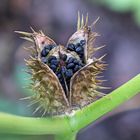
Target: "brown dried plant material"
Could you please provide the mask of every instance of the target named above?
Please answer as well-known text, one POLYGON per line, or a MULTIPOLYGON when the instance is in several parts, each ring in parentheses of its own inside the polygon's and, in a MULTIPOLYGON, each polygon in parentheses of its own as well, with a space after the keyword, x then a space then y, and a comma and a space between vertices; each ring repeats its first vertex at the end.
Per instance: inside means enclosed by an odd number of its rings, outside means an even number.
POLYGON ((58 45, 51 39, 45 35, 42 31, 36 32, 31 28, 33 32, 31 33, 15 31, 20 34, 23 35, 23 39, 33 42, 33 46, 25 49, 30 51, 31 55, 28 60, 25 60, 27 66, 32 77, 32 82, 29 87, 34 91, 34 95, 28 98, 32 99, 31 105, 32 104, 38 103, 38 107, 34 110, 36 112, 41 109, 44 109, 43 115, 47 114, 62 114, 70 110, 75 109, 75 107, 82 107, 96 100, 104 95, 104 94, 98 91, 100 89, 106 88, 101 86, 103 80, 98 80, 98 75, 104 70, 106 65, 103 61, 103 56, 97 59, 93 59, 92 57, 96 51, 103 47, 95 48, 93 44, 95 40, 98 35, 96 32, 92 32, 92 28, 96 21, 92 23, 92 25, 88 27, 88 14, 84 23, 83 14, 81 20, 78 13, 77 31, 70 37, 66 46, 58 45), (43 56, 45 63, 42 59, 42 52, 50 46, 53 46, 49 51, 47 55, 43 56), (54 64, 57 62, 57 69, 50 61, 51 56, 52 57, 55 58, 54 64), (78 66, 77 71, 76 68, 77 64, 78 66), (69 60, 72 59, 72 62, 69 60))

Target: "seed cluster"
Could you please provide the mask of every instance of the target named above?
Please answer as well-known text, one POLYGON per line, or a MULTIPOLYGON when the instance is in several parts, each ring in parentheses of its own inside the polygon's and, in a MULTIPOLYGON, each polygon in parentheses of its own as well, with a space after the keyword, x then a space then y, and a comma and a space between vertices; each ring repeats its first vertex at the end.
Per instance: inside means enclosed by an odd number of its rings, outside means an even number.
POLYGON ((41 56, 42 62, 46 64, 47 63, 47 59, 46 58, 49 53, 55 46, 53 45, 47 45, 45 46, 44 46, 43 50, 41 52, 41 56))
POLYGON ((78 54, 82 61, 84 61, 84 47, 86 43, 86 40, 81 40, 81 41, 75 44, 73 43, 69 43, 67 47, 68 50, 73 51, 74 51, 78 54))
MULTIPOLYGON (((48 45, 44 47, 41 52, 41 59, 43 63, 47 64, 56 75, 58 78, 66 94, 67 92, 68 94, 67 90, 69 90, 70 86, 70 80, 71 78, 74 74, 75 73, 84 66, 84 62, 83 64, 82 61, 77 59, 76 57, 72 56, 68 53, 63 53, 59 51, 58 54, 57 56, 57 54, 51 55, 49 55, 50 51, 54 48, 58 46, 50 45, 48 45)), ((77 54, 82 55, 83 53, 83 49, 85 48, 82 48, 84 43, 83 39, 82 41, 81 39, 81 46, 79 42, 79 45, 75 49, 77 52, 77 54)), ((76 46, 73 44, 71 44, 71 46, 76 46)), ((67 49, 69 50, 68 47, 67 49)))

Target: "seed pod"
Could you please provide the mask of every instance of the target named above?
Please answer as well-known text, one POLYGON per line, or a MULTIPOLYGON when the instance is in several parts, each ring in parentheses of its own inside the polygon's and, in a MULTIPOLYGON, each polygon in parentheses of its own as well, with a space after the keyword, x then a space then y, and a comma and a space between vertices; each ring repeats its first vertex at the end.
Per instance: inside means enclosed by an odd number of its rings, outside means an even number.
POLYGON ((34 46, 30 48, 27 48, 31 53, 30 59, 26 60, 26 64, 29 68, 32 78, 32 82, 30 86, 36 94, 29 98, 33 99, 32 104, 37 103, 39 104, 35 111, 36 112, 41 108, 45 109, 43 115, 47 113, 52 114, 62 114, 67 111, 74 109, 77 107, 82 107, 96 100, 105 94, 98 91, 101 87, 102 80, 97 79, 98 74, 100 74, 105 68, 106 64, 102 61, 103 57, 97 59, 93 59, 92 56, 94 52, 102 47, 94 48, 92 44, 98 34, 92 31, 91 29, 94 24, 88 27, 88 15, 84 24, 84 19, 82 14, 82 18, 80 21, 80 16, 78 16, 78 21, 77 30, 70 38, 66 46, 58 45, 51 39, 43 34, 42 31, 37 33, 32 29, 33 33, 31 33, 16 31, 16 32, 25 36, 22 38, 33 42, 34 46))

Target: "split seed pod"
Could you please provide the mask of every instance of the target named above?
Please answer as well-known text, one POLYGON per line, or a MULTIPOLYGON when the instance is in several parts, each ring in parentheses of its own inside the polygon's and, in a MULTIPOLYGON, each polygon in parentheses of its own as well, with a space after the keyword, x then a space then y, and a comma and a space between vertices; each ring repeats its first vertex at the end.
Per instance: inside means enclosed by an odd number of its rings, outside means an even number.
POLYGON ((33 46, 27 49, 31 54, 28 60, 25 60, 27 66, 32 77, 32 82, 29 87, 34 91, 34 95, 28 98, 32 98, 32 104, 38 103, 38 107, 34 110, 36 112, 41 109, 44 109, 43 115, 48 114, 53 114, 53 115, 66 113, 65 112, 71 110, 76 108, 83 107, 105 95, 97 90, 104 88, 106 88, 101 86, 102 80, 98 79, 100 73, 104 70, 106 65, 102 60, 104 56, 97 59, 93 58, 94 53, 98 50, 102 48, 102 47, 95 48, 93 44, 95 40, 95 38, 99 35, 91 30, 95 22, 90 26, 88 26, 88 14, 84 23, 83 14, 81 20, 78 13, 78 19, 77 30, 70 38, 66 46, 57 45, 54 41, 47 36, 41 31, 36 33, 32 28, 32 33, 17 31, 16 32, 23 35, 23 39, 33 42, 33 46))

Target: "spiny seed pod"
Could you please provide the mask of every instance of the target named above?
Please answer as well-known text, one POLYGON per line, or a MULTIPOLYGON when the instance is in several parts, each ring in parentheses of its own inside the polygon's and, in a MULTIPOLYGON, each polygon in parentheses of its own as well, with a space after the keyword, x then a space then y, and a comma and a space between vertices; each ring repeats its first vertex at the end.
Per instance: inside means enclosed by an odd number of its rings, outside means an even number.
POLYGON ((16 31, 18 34, 24 35, 22 38, 33 42, 33 46, 27 49, 32 53, 28 60, 25 60, 32 78, 32 82, 30 85, 35 94, 29 98, 33 100, 32 104, 38 103, 38 106, 35 111, 36 113, 40 109, 44 109, 43 115, 48 114, 53 114, 53 115, 66 113, 64 112, 75 109, 78 107, 83 107, 103 96, 104 94, 98 91, 99 89, 106 88, 101 86, 103 80, 99 80, 99 74, 104 70, 106 65, 102 60, 104 56, 97 59, 93 58, 94 53, 103 47, 95 48, 93 45, 95 38, 99 35, 95 32, 92 32, 92 28, 96 21, 90 26, 88 26, 88 14, 84 23, 84 16, 82 14, 82 19, 80 19, 80 15, 78 13, 78 19, 77 30, 70 38, 66 46, 58 45, 51 39, 45 35, 42 31, 36 32, 31 28, 33 32, 31 33, 16 31))

